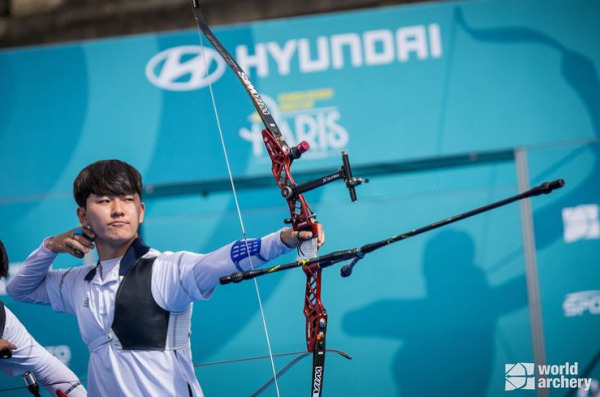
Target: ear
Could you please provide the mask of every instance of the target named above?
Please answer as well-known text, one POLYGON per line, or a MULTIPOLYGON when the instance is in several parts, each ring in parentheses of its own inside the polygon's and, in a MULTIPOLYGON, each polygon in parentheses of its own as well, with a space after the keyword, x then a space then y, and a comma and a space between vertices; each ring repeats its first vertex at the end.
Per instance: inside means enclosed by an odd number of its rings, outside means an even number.
POLYGON ((145 209, 145 205, 142 201, 140 204, 140 213, 138 217, 139 224, 142 224, 144 220, 145 209))
POLYGON ((81 207, 78 207, 77 210, 77 216, 81 225, 84 227, 88 227, 88 223, 87 219, 86 212, 85 208, 81 207))

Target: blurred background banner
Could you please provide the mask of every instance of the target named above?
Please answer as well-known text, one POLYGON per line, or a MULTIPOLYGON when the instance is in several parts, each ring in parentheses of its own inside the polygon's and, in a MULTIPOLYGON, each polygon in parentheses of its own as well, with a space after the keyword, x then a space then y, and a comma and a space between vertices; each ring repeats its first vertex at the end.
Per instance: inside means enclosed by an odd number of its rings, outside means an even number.
MULTIPOLYGON (((355 175, 372 179, 358 190, 359 202, 352 204, 343 185, 335 183, 305 195, 328 232, 324 252, 357 246, 410 230, 518 193, 523 188, 563 177, 567 186, 551 195, 502 208, 378 251, 361 262, 350 279, 340 279, 337 267, 324 270, 322 298, 329 314, 328 347, 350 353, 352 362, 328 355, 324 385, 326 396, 434 396, 575 395, 571 389, 509 390, 505 365, 522 362, 552 364, 578 363, 578 377, 600 379, 600 219, 599 135, 600 127, 600 3, 595 0, 488 0, 382 8, 214 28, 214 32, 248 74, 275 117, 290 145, 306 139, 312 147, 294 166, 297 181, 335 171, 341 164, 341 150, 348 150, 355 175)), ((71 183, 81 168, 98 159, 117 158, 135 165, 144 177, 147 212, 142 231, 145 241, 158 250, 208 252, 241 237, 209 89, 213 89, 234 176, 241 183, 240 201, 248 235, 258 237, 280 228, 288 210, 270 176, 270 162, 259 133, 263 127, 239 81, 204 38, 189 30, 0 51, 0 232, 11 259, 12 273, 45 238, 77 226, 71 183)), ((195 363, 207 363, 268 354, 253 283, 219 287, 211 301, 194 304, 192 343, 195 363)), ((274 353, 304 350, 304 273, 291 271, 259 279, 274 353)), ((73 319, 44 307, 12 302, 0 282, 0 297, 20 318, 33 335, 85 379, 88 356, 73 319)), ((250 395, 272 376, 268 359, 198 367, 196 372, 206 396, 250 395)), ((306 358, 279 379, 282 397, 309 394, 311 358, 306 358)), ((80 260, 59 256, 56 268, 81 265, 80 260)), ((21 379, 0 379, 2 387, 21 385, 21 379)), ((290 360, 284 357, 275 361, 279 370, 290 360)), ((278 263, 295 260, 292 253, 278 263)))

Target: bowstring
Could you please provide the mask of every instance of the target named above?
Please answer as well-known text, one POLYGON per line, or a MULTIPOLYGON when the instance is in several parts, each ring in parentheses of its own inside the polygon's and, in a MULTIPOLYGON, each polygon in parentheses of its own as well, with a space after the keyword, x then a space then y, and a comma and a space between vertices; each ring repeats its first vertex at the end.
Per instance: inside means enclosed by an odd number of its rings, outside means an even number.
MULTIPOLYGON (((239 222, 241 227, 243 238, 248 256, 251 270, 255 269, 252 259, 251 253, 247 239, 247 235, 238 199, 237 192, 233 178, 227 150, 214 94, 212 83, 208 77, 209 73, 209 69, 205 53, 205 47, 203 43, 202 35, 199 31, 200 44, 202 48, 202 56, 214 113, 215 115, 217 127, 226 164, 239 222)), ((280 397, 280 393, 277 378, 277 373, 274 362, 274 356, 272 350, 266 319, 257 279, 255 277, 254 281, 255 289, 262 320, 271 365, 277 396, 280 397)))

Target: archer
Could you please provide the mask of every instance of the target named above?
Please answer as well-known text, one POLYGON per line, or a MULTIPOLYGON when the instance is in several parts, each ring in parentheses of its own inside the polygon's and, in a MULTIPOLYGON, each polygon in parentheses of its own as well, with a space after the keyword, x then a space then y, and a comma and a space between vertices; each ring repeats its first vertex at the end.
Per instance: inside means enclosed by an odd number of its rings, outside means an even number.
MULTIPOLYGON (((187 252, 160 252, 147 246, 139 237, 138 230, 144 219, 145 206, 142 200, 142 176, 133 166, 118 160, 105 160, 96 162, 84 168, 74 180, 74 195, 80 227, 46 239, 27 259, 21 269, 7 285, 7 294, 19 301, 51 305, 55 311, 72 314, 77 317, 82 339, 89 349, 88 386, 90 396, 203 396, 202 391, 194 373, 190 345, 190 326, 193 301, 210 299, 221 276, 259 266, 289 251, 303 241, 313 238, 313 232, 284 228, 259 239, 239 240, 207 254, 187 252), (58 254, 65 253, 80 258, 95 247, 99 258, 98 263, 69 269, 48 270, 58 254)), ((319 225, 317 245, 324 244, 324 232, 319 225)))
MULTIPOLYGON (((53 395, 57 392, 61 392, 71 397, 83 397, 87 395, 86 391, 77 379, 76 375, 57 358, 50 353, 36 341, 13 313, 0 301, 0 370, 7 376, 12 377, 28 372, 35 374, 47 391, 53 395)), ((7 253, 4 245, 0 239, 0 279, 8 277, 9 262, 7 253)), ((35 387, 39 391, 37 383, 31 387, 35 387)))

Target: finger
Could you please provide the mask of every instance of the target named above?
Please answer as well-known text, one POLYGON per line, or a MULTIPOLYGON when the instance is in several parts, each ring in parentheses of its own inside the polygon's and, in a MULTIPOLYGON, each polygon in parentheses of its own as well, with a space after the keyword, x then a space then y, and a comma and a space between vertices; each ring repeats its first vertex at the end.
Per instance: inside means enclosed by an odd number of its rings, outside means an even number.
POLYGON ((72 246, 66 246, 71 250, 70 254, 80 259, 84 257, 85 255, 85 253, 72 246))
MULTIPOLYGON (((87 248, 88 250, 90 249, 94 249, 94 244, 89 238, 89 237, 79 234, 75 234, 72 239, 77 242, 83 247, 87 248)), ((74 247, 77 248, 79 247, 74 247)))
POLYGON ((5 349, 17 350, 17 346, 6 340, 0 340, 0 349, 4 350, 5 349))
POLYGON ((69 239, 65 240, 64 245, 67 249, 67 253, 69 253, 74 256, 78 258, 83 258, 84 256, 89 250, 88 248, 81 245, 78 241, 72 239, 69 239))
POLYGON ((322 245, 324 244, 326 240, 326 236, 324 226, 323 228, 322 224, 318 223, 317 225, 318 227, 318 242, 322 245))
POLYGON ((303 241, 307 241, 312 239, 313 237, 313 233, 310 231, 299 231, 297 235, 297 239, 299 243, 302 243, 303 241))
POLYGON ((73 233, 75 239, 81 242, 85 243, 94 241, 95 237, 95 234, 88 228, 83 228, 79 229, 75 229, 73 233))
POLYGON ((325 244, 325 233, 323 228, 321 227, 317 236, 317 245, 319 248, 325 244))

